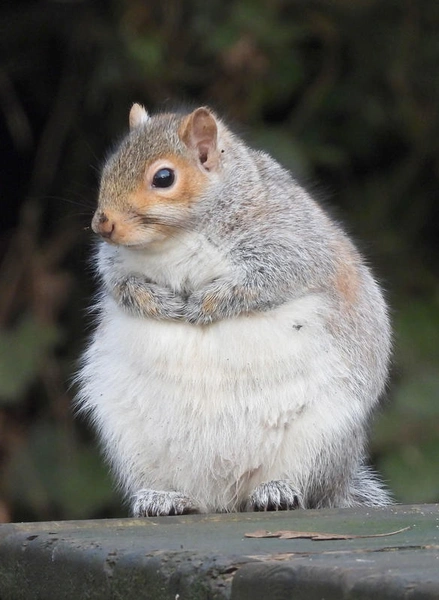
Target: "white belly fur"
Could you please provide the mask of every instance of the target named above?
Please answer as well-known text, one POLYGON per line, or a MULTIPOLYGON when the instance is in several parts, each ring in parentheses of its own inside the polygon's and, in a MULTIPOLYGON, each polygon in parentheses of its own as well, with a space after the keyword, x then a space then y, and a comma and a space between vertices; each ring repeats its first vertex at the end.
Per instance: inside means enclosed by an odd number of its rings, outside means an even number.
POLYGON ((110 299, 105 300, 102 322, 85 357, 85 365, 81 373, 81 400, 85 409, 89 409, 99 429, 109 457, 128 495, 142 488, 180 491, 194 498, 202 510, 233 510, 260 482, 287 477, 300 487, 302 474, 306 473, 323 444, 342 430, 361 411, 356 400, 349 396, 342 384, 348 371, 324 327, 328 308, 324 297, 316 294, 290 302, 273 311, 226 320, 205 327, 135 318, 122 313, 110 299))

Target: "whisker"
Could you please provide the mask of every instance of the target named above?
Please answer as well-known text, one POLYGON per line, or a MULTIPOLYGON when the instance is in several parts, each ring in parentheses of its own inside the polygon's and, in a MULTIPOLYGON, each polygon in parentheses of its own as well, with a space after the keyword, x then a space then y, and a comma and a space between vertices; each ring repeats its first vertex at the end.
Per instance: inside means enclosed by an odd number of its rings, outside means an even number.
POLYGON ((147 215, 138 217, 142 225, 149 226, 164 226, 174 228, 183 231, 192 231, 191 223, 187 221, 183 221, 177 218, 173 219, 174 218, 168 216, 164 217, 156 217, 147 215))
MULTIPOLYGON (((164 226, 175 230, 175 234, 169 232, 168 236, 176 240, 177 236, 177 232, 193 232, 194 228, 190 220, 185 219, 183 222, 180 218, 168 216, 137 215, 137 218, 144 227, 147 228, 151 226, 164 226)), ((188 243, 184 239, 180 238, 180 243, 185 246, 189 247, 188 243)))
POLYGON ((51 195, 46 195, 45 198, 49 200, 53 200, 63 202, 77 206, 91 211, 92 213, 94 210, 94 206, 95 202, 88 202, 84 200, 77 200, 63 196, 51 195))

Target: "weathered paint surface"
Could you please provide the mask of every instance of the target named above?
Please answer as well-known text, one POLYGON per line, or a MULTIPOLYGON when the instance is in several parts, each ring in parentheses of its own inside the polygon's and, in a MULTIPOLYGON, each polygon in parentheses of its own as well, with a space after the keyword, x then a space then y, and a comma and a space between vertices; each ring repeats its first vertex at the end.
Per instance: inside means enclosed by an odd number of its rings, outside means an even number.
POLYGON ((439 599, 439 505, 417 505, 377 509, 357 509, 204 515, 142 519, 10 524, 0 525, 0 600, 83 600, 141 599, 156 600, 367 600, 428 600, 439 599), (260 530, 288 530, 356 534, 384 533, 410 526, 407 531, 388 537, 325 541, 244 538, 244 534, 260 530))

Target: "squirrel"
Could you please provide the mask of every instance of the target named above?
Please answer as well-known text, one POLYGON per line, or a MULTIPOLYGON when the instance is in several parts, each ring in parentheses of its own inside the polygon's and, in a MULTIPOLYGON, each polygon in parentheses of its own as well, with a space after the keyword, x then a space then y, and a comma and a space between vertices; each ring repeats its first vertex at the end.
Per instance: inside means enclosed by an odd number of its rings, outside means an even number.
POLYGON ((100 237, 93 260, 101 283, 97 301, 97 325, 78 372, 78 407, 89 414, 101 438, 104 453, 135 517, 192 513, 388 505, 392 498, 367 462, 367 435, 372 415, 385 389, 391 346, 391 331, 385 299, 366 264, 347 234, 283 167, 267 154, 250 148, 209 108, 203 106, 191 112, 149 114, 140 104, 133 104, 129 117, 130 131, 104 165, 92 229, 100 237))

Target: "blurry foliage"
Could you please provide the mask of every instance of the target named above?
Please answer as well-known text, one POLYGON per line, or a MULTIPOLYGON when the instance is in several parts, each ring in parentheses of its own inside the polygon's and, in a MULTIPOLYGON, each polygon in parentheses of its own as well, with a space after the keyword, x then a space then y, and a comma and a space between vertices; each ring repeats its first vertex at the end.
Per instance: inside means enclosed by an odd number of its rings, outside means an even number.
POLYGON ((212 105, 253 144, 266 149, 292 170, 322 200, 333 206, 366 253, 387 290, 395 326, 395 367, 386 408, 376 424, 372 447, 373 457, 399 501, 439 501, 439 481, 436 464, 439 451, 439 297, 438 278, 439 70, 439 3, 435 0, 307 0, 169 0, 162 2, 135 0, 49 2, 28 0, 0 8, 0 128, 2 223, 0 246, 0 520, 81 518, 124 514, 90 432, 82 421, 74 422, 69 383, 90 326, 85 310, 94 287, 88 264, 89 230, 101 161, 112 144, 125 131, 129 106, 137 100, 151 109, 172 107, 175 102, 212 105))
POLYGON ((11 331, 5 330, 1 332, 0 339, 0 403, 5 404, 19 402, 39 372, 40 364, 40 356, 53 346, 57 340, 57 332, 55 328, 42 325, 32 319, 25 316, 11 331))

